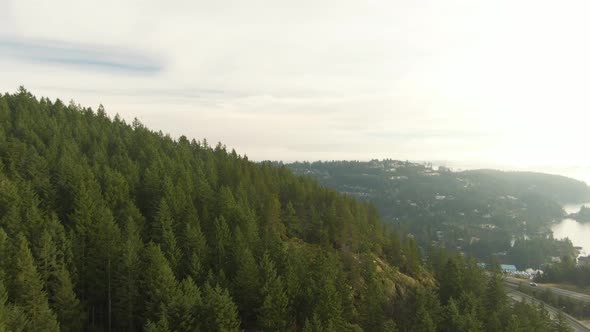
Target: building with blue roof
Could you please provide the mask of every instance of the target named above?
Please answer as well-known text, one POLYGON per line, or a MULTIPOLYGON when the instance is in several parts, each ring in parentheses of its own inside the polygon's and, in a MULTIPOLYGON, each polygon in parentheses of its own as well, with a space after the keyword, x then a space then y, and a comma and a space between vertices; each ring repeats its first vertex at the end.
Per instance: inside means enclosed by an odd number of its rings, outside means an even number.
POLYGON ((516 273, 518 271, 516 267, 513 265, 511 265, 501 264, 501 268, 503 272, 508 273, 516 273))

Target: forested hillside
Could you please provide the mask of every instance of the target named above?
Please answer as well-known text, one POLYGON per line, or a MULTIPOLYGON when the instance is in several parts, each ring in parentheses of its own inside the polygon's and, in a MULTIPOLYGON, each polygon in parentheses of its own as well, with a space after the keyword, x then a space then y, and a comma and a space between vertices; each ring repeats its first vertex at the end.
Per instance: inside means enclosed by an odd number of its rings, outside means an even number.
POLYGON ((427 246, 434 242, 441 246, 458 250, 486 259, 493 254, 498 254, 503 263, 516 265, 520 268, 538 268, 552 257, 575 256, 574 248, 570 241, 554 241, 550 236, 550 224, 564 217, 565 213, 560 204, 566 202, 580 202, 590 199, 590 188, 583 182, 557 175, 526 172, 508 172, 492 170, 454 171, 444 167, 435 168, 431 165, 385 159, 366 162, 352 161, 340 161, 287 164, 295 173, 316 178, 324 185, 355 197, 375 204, 385 223, 395 225, 399 229, 414 234, 420 245, 427 246))
POLYGON ((372 206, 323 187, 314 180, 293 175, 290 170, 267 163, 256 164, 219 144, 212 148, 207 142, 172 137, 146 129, 138 120, 129 125, 118 117, 109 118, 102 106, 97 110, 36 98, 21 88, 17 94, 0 96, 0 331, 224 331, 247 330, 282 331, 513 331, 516 326, 525 331, 547 331, 554 330, 545 311, 523 304, 509 304, 496 271, 489 277, 471 260, 432 249, 425 266, 414 239, 386 229, 372 206))
POLYGON ((436 168, 432 165, 385 159, 366 162, 356 161, 307 162, 287 164, 294 172, 311 176, 318 179, 323 185, 375 202, 383 215, 387 218, 400 218, 411 213, 411 207, 417 207, 427 211, 431 204, 441 203, 453 213, 468 213, 477 208, 481 216, 474 216, 474 221, 481 221, 481 217, 489 213, 493 215, 494 209, 521 215, 532 223, 537 224, 545 222, 551 218, 564 216, 559 204, 584 202, 590 199, 590 189, 584 182, 558 175, 529 172, 509 172, 494 170, 453 171, 444 167, 436 168))
POLYGON ((473 170, 469 171, 458 172, 460 176, 466 176, 475 179, 477 178, 481 180, 482 186, 486 186, 493 188, 499 192, 503 191, 507 191, 517 195, 527 191, 534 192, 552 199, 559 203, 571 203, 584 202, 590 198, 590 191, 588 185, 582 181, 559 175, 531 172, 511 172, 495 170, 473 170))

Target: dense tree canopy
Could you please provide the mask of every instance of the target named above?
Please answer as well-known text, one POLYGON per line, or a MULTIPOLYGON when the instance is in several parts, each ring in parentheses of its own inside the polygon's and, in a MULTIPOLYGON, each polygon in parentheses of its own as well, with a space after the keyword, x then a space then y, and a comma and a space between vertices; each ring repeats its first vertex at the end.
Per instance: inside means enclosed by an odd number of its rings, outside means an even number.
MULTIPOLYGON (((113 331, 234 331, 238 330, 371 331, 483 331, 512 323, 509 304, 497 280, 489 277, 472 261, 434 249, 427 256, 428 266, 423 265, 423 256, 414 239, 384 228, 374 207, 323 187, 314 180, 293 175, 287 168, 267 163, 254 163, 219 144, 212 148, 206 140, 199 142, 182 136, 176 140, 160 132, 152 132, 136 120, 130 125, 117 116, 110 120, 102 106, 95 110, 34 97, 22 87, 16 94, 0 96, 0 310, 0 331, 113 331)), ((520 321, 535 321, 536 308, 516 316, 520 321)))

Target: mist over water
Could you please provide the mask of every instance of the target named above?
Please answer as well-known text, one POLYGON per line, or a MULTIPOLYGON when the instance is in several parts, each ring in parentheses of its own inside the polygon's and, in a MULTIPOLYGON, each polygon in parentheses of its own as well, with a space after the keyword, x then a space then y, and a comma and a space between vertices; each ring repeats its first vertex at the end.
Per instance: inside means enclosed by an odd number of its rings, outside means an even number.
POLYGON ((582 247, 582 251, 579 253, 583 256, 590 254, 590 223, 582 223, 575 221, 577 220, 567 218, 552 227, 554 238, 558 239, 569 238, 575 246, 579 246, 582 247))
MULTIPOLYGON (((582 256, 590 255, 590 223, 582 223, 570 218, 566 218, 552 227, 554 238, 558 239, 569 238, 572 242, 574 246, 582 247, 580 254, 582 256)), ((566 204, 563 207, 564 211, 569 214, 578 212, 582 206, 590 207, 590 202, 584 202, 586 203, 566 204)))

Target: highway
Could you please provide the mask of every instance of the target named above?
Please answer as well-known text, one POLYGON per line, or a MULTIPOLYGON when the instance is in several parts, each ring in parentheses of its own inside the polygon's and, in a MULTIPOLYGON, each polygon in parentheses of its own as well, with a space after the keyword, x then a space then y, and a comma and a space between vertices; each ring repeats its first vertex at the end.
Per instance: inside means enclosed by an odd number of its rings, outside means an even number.
POLYGON ((540 284, 534 287, 529 286, 530 281, 511 277, 506 277, 506 283, 508 284, 515 285, 517 288, 520 282, 524 287, 529 287, 543 291, 543 290, 548 289, 554 294, 571 298, 582 301, 590 302, 590 295, 583 294, 554 287, 544 286, 540 284))
MULTIPOLYGON (((520 301, 525 299, 530 303, 540 303, 542 302, 528 295, 518 291, 518 284, 515 285, 514 283, 506 282, 506 289, 507 293, 513 300, 520 301)), ((573 317, 567 314, 562 312, 563 315, 572 328, 577 332, 590 332, 590 328, 586 326, 577 320, 573 317)), ((544 307, 548 312, 553 319, 557 315, 560 310, 550 306, 544 303, 544 307)))

